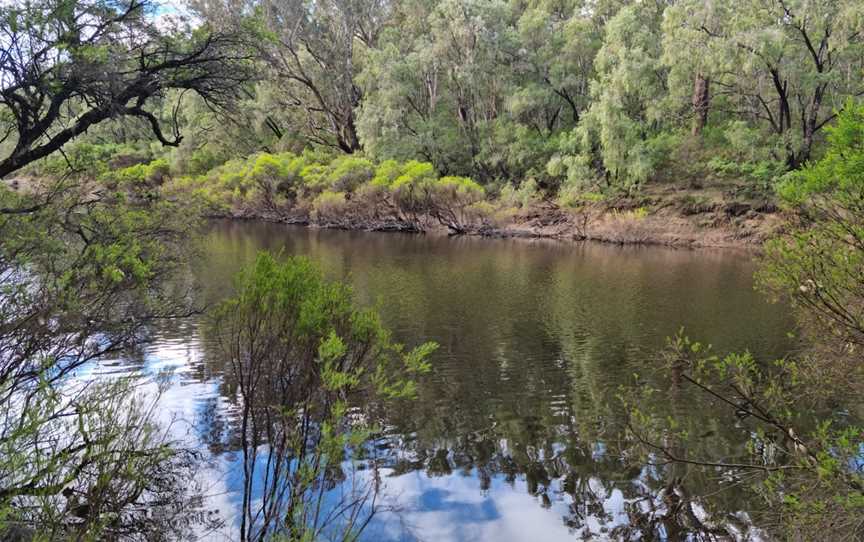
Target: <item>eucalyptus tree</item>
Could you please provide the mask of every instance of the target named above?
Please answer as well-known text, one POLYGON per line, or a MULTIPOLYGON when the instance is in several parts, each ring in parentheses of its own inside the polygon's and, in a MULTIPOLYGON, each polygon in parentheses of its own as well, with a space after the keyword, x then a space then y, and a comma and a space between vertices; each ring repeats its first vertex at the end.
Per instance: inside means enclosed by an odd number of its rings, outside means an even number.
POLYGON ((497 68, 513 53, 513 46, 501 47, 502 43, 513 39, 512 29, 508 27, 508 11, 505 2, 463 2, 447 1, 436 4, 418 1, 401 3, 394 17, 393 24, 384 35, 380 49, 373 54, 361 78, 368 91, 368 98, 361 108, 360 131, 363 140, 372 152, 387 157, 406 159, 418 155, 434 164, 439 171, 447 173, 473 173, 483 141, 487 138, 490 124, 503 112, 509 71, 497 68))
POLYGON ((217 26, 244 27, 255 35, 261 66, 267 77, 256 92, 264 94, 274 107, 265 120, 268 127, 278 136, 300 136, 308 145, 331 148, 348 154, 361 149, 355 124, 355 111, 363 99, 363 90, 356 80, 368 51, 376 46, 383 28, 389 17, 391 3, 387 0, 224 0, 216 2, 193 0, 189 3, 193 10, 206 20, 217 26))
POLYGON ((593 57, 599 44, 598 30, 580 2, 438 2, 407 1, 397 4, 390 27, 383 35, 378 49, 371 54, 360 78, 368 94, 360 110, 359 127, 362 141, 372 153, 403 160, 421 156, 444 174, 472 175, 482 181, 541 174, 557 134, 574 126, 587 105, 593 57))
POLYGON ((864 91, 861 75, 864 64, 864 8, 860 2, 845 0, 822 0, 815 2, 796 0, 781 0, 742 2, 721 1, 708 3, 691 0, 684 0, 669 7, 664 25, 665 56, 672 69, 670 84, 673 95, 683 87, 692 87, 694 77, 710 78, 713 93, 722 103, 722 112, 751 122, 773 135, 788 166, 793 169, 809 159, 817 134, 834 118, 848 96, 861 96, 864 91))
POLYGON ((293 1, 264 1, 261 6, 269 39, 265 40, 264 57, 273 70, 274 78, 279 84, 280 103, 299 115, 290 122, 313 144, 335 147, 342 151, 350 153, 361 149, 355 124, 355 110, 361 103, 363 92, 355 79, 366 50, 376 45, 389 3, 378 0, 331 0, 323 2, 293 1))
POLYGON ((153 136, 164 145, 175 146, 182 140, 174 124, 171 135, 166 135, 162 121, 147 107, 171 88, 195 93, 214 106, 225 105, 248 76, 243 63, 247 57, 240 39, 232 34, 211 32, 204 28, 192 29, 179 23, 166 30, 157 20, 156 4, 147 0, 44 0, 37 2, 13 2, 0 5, 0 105, 3 139, 11 148, 0 157, 0 178, 52 153, 96 124, 118 117, 137 117, 149 123, 153 136))
MULTIPOLYGON (((518 16, 517 27, 521 62, 517 66, 523 75, 517 100, 525 105, 514 107, 514 113, 530 113, 536 110, 538 114, 533 118, 544 121, 544 128, 550 132, 555 128, 576 125, 589 102, 589 87, 593 72, 593 60, 600 46, 601 28, 594 19, 580 14, 580 3, 571 1, 555 2, 536 1, 528 3, 518 16)), ((532 119, 525 118, 525 123, 531 123, 532 119)))
POLYGON ((662 129, 662 99, 666 85, 666 71, 661 62, 660 29, 664 4, 640 3, 623 7, 605 23, 602 45, 594 59, 595 76, 592 82, 590 106, 569 139, 562 140, 562 153, 549 163, 550 173, 567 177, 570 183, 589 184, 596 168, 603 172, 609 184, 631 191, 647 180, 654 171, 658 158, 652 140, 662 129))

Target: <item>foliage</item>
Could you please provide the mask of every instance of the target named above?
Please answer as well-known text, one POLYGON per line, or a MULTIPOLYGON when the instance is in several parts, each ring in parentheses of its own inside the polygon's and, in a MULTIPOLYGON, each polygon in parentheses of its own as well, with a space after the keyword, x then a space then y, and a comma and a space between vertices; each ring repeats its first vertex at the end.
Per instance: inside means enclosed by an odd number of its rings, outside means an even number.
POLYGON ((636 463, 647 462, 662 467, 674 464, 687 464, 717 471, 731 483, 743 485, 760 496, 767 504, 767 510, 759 512, 759 523, 783 537, 792 536, 839 538, 861 536, 860 516, 864 508, 864 473, 860 459, 861 447, 864 443, 864 428, 854 426, 842 415, 820 416, 813 404, 813 383, 809 378, 820 362, 779 360, 772 365, 759 364, 749 353, 718 356, 712 353, 710 347, 694 342, 680 334, 671 340, 666 352, 665 371, 674 387, 691 386, 727 407, 727 414, 737 419, 736 425, 747 444, 740 457, 696 457, 680 445, 691 433, 700 431, 689 417, 680 413, 664 418, 661 413, 647 409, 648 397, 662 391, 645 385, 641 397, 620 397, 630 412, 629 431, 631 439, 627 455, 636 463))
MULTIPOLYGON (((791 303, 809 346, 793 360, 779 360, 770 365, 756 360, 748 353, 720 357, 680 335, 671 341, 665 366, 674 385, 690 385, 728 407, 749 445, 743 458, 693 457, 675 445, 687 431, 696 430, 685 416, 668 416, 642 407, 643 400, 621 397, 631 412, 631 442, 642 458, 658 456, 671 463, 684 463, 720 470, 726 478, 748 484, 769 506, 762 523, 783 537, 842 539, 861 538, 864 509, 864 464, 861 460, 864 436, 860 421, 846 409, 857 409, 864 379, 859 350, 864 342, 864 226, 861 221, 864 216, 864 108, 850 103, 839 115, 837 126, 828 130, 829 148, 824 158, 784 177, 778 191, 798 214, 799 220, 768 245, 757 277, 762 288, 791 303)), ((645 394, 659 392, 646 386, 645 394)))
POLYGON ((325 190, 314 199, 312 203, 313 211, 313 218, 318 222, 324 224, 339 224, 346 213, 347 201, 345 192, 334 192, 329 190, 325 190))
POLYGON ((119 185, 136 186, 158 186, 162 184, 169 175, 170 168, 166 159, 158 159, 151 162, 138 164, 125 168, 103 173, 102 178, 109 186, 115 188, 119 185))
POLYGON ((355 190, 362 184, 372 179, 375 174, 375 168, 370 160, 353 156, 345 156, 335 159, 330 165, 330 170, 328 174, 330 184, 335 190, 347 192, 351 192, 355 190))
POLYGON ((500 202, 506 206, 526 208, 538 203, 542 200, 542 194, 535 179, 529 178, 521 183, 518 188, 514 187, 512 183, 507 183, 501 190, 499 197, 500 202))
POLYGON ((176 124, 172 128, 175 138, 164 136, 162 119, 146 107, 172 89, 192 91, 214 107, 227 104, 247 77, 245 60, 250 58, 243 43, 236 34, 212 32, 206 28, 156 28, 153 15, 155 5, 146 0, 132 0, 118 3, 102 0, 62 0, 55 2, 31 2, 4 4, 0 9, 0 24, 6 39, 0 62, 0 78, 3 90, 0 99, 3 141, 14 134, 14 145, 0 156, 0 177, 4 177, 58 150, 90 128, 113 118, 126 116, 147 122, 154 137, 165 145, 178 145, 181 139, 176 124))
POLYGON ((432 164, 414 161, 410 161, 404 165, 400 174, 392 184, 390 188, 393 195, 394 202, 398 209, 414 223, 418 223, 420 219, 419 215, 425 211, 429 206, 431 186, 437 176, 432 164))
POLYGON ((545 175, 544 164, 555 147, 554 136, 577 122, 584 107, 598 30, 580 10, 577 2, 513 4, 501 1, 487 2, 445 2, 433 3, 403 2, 402 9, 394 10, 392 24, 383 31, 378 47, 371 52, 357 81, 365 88, 365 97, 359 109, 358 132, 366 151, 380 158, 427 160, 444 174, 470 176, 485 184, 499 178, 516 178, 530 174, 545 175))
POLYGON ((485 196, 485 191, 480 185, 468 178, 448 176, 439 179, 433 183, 430 190, 431 212, 440 221, 453 231, 460 232, 465 230, 473 217, 469 210, 474 205, 482 201, 485 196))
POLYGON ((592 94, 595 98, 579 127, 581 153, 589 154, 597 148, 604 167, 615 184, 627 191, 632 191, 649 179, 659 163, 651 137, 657 134, 657 125, 661 118, 658 100, 664 93, 663 72, 659 60, 661 54, 658 36, 661 13, 653 4, 638 4, 623 7, 606 25, 604 42, 595 59, 595 65, 598 75, 592 86, 592 94))
POLYGON ((671 6, 664 21, 664 55, 671 72, 669 80, 671 95, 678 99, 678 111, 693 90, 693 74, 698 73, 712 85, 716 105, 730 117, 760 131, 761 146, 778 149, 774 158, 795 169, 809 159, 819 131, 835 117, 832 108, 841 105, 846 98, 859 95, 862 89, 860 78, 854 75, 860 68, 861 51, 864 44, 861 32, 862 8, 859 2, 835 0, 821 2, 783 1, 735 3, 727 2, 704 3, 697 0, 688 0, 671 6))
POLYGON ((220 304, 213 316, 214 334, 229 367, 229 382, 235 387, 242 407, 242 444, 245 480, 241 525, 241 540, 258 540, 262 536, 283 536, 296 540, 316 539, 331 530, 341 540, 351 540, 362 530, 374 508, 374 496, 378 490, 375 480, 359 480, 343 499, 322 515, 318 513, 331 480, 348 478, 344 470, 362 460, 362 445, 374 428, 356 412, 349 398, 363 393, 390 401, 412 397, 415 389, 414 378, 430 370, 427 359, 437 346, 430 342, 409 351, 391 341, 376 312, 356 309, 351 292, 344 284, 327 282, 309 260, 294 257, 283 262, 264 252, 240 275, 237 296, 220 304), (252 486, 260 479, 265 485, 255 491, 272 497, 261 501, 252 499, 252 486))
POLYGON ((864 275, 864 158, 862 135, 864 131, 864 106, 849 105, 840 115, 836 127, 829 129, 829 149, 823 159, 785 177, 778 190, 785 200, 798 211, 802 223, 768 245, 765 257, 766 265, 758 277, 765 288, 789 299, 809 316, 805 329, 812 329, 823 341, 835 341, 840 351, 864 343, 864 275))
POLYGON ((132 381, 89 382, 79 374, 100 360, 139 345, 154 321, 183 316, 192 310, 189 298, 170 286, 170 279, 185 259, 184 243, 195 227, 194 219, 177 205, 163 200, 130 201, 120 195, 102 195, 76 183, 60 182, 25 196, 0 189, 0 230, 3 240, 0 248, 0 408, 0 509, 6 516, 0 532, 14 527, 19 532, 48 538, 72 536, 90 538, 125 536, 133 539, 184 538, 203 517, 195 503, 196 485, 188 483, 196 465, 195 456, 176 447, 167 429, 156 423, 151 399, 138 396, 132 381), (181 502, 192 506, 191 512, 180 514, 181 502))

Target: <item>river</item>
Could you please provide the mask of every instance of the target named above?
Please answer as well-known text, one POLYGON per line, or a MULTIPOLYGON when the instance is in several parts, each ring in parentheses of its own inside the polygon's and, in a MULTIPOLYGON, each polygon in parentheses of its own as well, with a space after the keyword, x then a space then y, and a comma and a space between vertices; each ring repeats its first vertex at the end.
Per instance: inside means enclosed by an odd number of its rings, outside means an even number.
MULTIPOLYGON (((397 340, 411 346, 432 339, 441 345, 432 358, 434 370, 420 381, 417 399, 389 419, 387 444, 378 447, 393 458, 385 470, 383 507, 363 535, 366 540, 578 540, 590 536, 615 539, 641 532, 659 538, 672 537, 680 526, 664 515, 659 491, 672 483, 694 499, 690 508, 701 521, 712 515, 743 530, 750 521, 746 512, 757 505, 733 487, 726 489, 697 469, 677 469, 673 475, 648 467, 627 467, 608 449, 625 434, 621 399, 648 383, 667 391, 655 399, 663 408, 696 411, 700 428, 687 444, 690 453, 723 450, 734 456, 744 450, 734 416, 701 397, 662 381, 655 370, 666 338, 684 327, 688 336, 713 345, 718 353, 747 350, 766 360, 785 354, 791 346, 787 333, 794 327, 786 309, 769 303, 753 289, 753 255, 732 251, 626 247, 538 240, 511 240, 333 231, 254 222, 215 222, 208 227, 190 281, 200 286, 199 298, 210 305, 232 293, 232 277, 262 249, 309 256, 329 277, 351 283, 361 304, 377 307, 397 340), (710 503, 698 497, 711 492, 710 503)), ((139 374, 145 381, 169 368, 172 372, 160 404, 160 415, 207 455, 210 466, 200 475, 211 505, 227 522, 224 532, 207 535, 214 540, 230 538, 242 475, 230 437, 233 412, 219 364, 208 358, 200 320, 192 319, 161 326, 140 356, 102 362, 96 374, 139 374)))

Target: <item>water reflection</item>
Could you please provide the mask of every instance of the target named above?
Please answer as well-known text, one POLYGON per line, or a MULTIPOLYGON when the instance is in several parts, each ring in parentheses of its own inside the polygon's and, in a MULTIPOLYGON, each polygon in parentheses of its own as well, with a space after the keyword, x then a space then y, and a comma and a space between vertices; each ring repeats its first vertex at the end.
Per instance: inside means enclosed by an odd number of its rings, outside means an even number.
MULTIPOLYGON (((782 310, 765 303, 752 289, 752 264, 745 255, 723 252, 611 247, 539 241, 493 240, 311 230, 256 223, 217 223, 208 233, 192 278, 200 284, 202 300, 211 304, 230 294, 233 275, 261 249, 309 255, 333 278, 350 281, 362 303, 377 305, 398 340, 410 345, 433 339, 442 345, 434 359, 435 371, 421 382, 418 399, 380 414, 388 432, 373 444, 385 467, 387 491, 398 512, 378 515, 367 533, 368 539, 487 540, 570 539, 595 535, 620 539, 643 537, 677 539, 698 531, 707 536, 746 529, 748 519, 739 512, 758 506, 697 470, 684 467, 628 469, 611 450, 624 433, 618 395, 634 391, 634 374, 669 391, 657 402, 671 414, 686 409, 704 413, 686 446, 694 457, 702 450, 741 452, 743 445, 733 417, 670 383, 656 382, 652 367, 666 337, 686 325, 688 334, 715 345, 718 352, 747 349, 768 357, 784 353, 791 323, 782 310)), ((235 480, 232 403, 223 368, 195 321, 160 328, 144 365, 148 371, 170 366, 179 368, 165 408, 185 416, 213 457, 214 488, 231 518, 232 499, 241 484, 235 480)))

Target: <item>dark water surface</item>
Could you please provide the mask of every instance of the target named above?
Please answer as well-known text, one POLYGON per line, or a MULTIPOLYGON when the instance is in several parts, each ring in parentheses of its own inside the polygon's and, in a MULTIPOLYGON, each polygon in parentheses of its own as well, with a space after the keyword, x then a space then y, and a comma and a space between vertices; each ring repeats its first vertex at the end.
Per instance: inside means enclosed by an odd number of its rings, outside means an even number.
MULTIPOLYGON (((309 256, 331 277, 352 283, 360 303, 377 306, 397 340, 411 346, 431 339, 442 345, 433 358, 434 371, 420 382, 418 399, 391 415, 389 444, 380 446, 392 454, 384 484, 391 510, 377 515, 363 537, 369 540, 544 540, 617 539, 632 531, 643 532, 643 539, 671 537, 712 515, 744 530, 753 502, 694 469, 626 468, 609 449, 625 434, 619 393, 626 396, 639 390, 634 375, 668 392, 656 398, 657 404, 671 412, 696 412, 700 430, 687 445, 689 453, 725 451, 731 456, 742 451, 733 415, 661 379, 655 369, 666 338, 685 325, 687 335, 712 344, 719 353, 747 349, 766 359, 784 354, 790 345, 786 335, 793 326, 784 307, 769 304, 753 289, 751 256, 733 251, 696 251, 519 240, 493 240, 315 230, 260 223, 216 223, 209 229, 195 274, 205 300, 212 303, 230 294, 233 275, 262 248, 309 256), (680 495, 694 496, 688 526, 666 516, 660 490, 674 486, 680 495)), ((219 364, 211 362, 202 343, 200 322, 189 321, 161 328, 138 369, 146 374, 173 367, 176 377, 163 398, 165 418, 180 419, 213 460, 209 493, 214 504, 229 521, 239 501, 240 476, 235 450, 225 441, 232 421, 219 364)))

